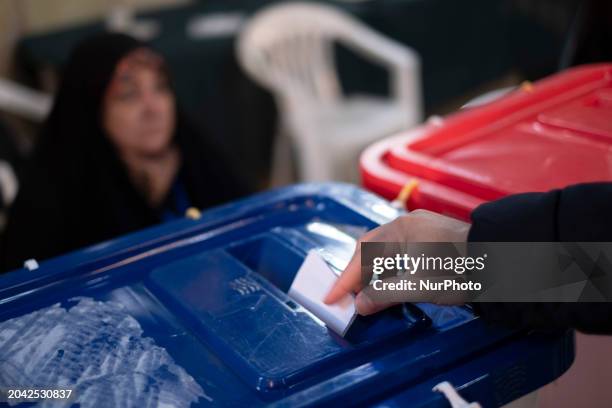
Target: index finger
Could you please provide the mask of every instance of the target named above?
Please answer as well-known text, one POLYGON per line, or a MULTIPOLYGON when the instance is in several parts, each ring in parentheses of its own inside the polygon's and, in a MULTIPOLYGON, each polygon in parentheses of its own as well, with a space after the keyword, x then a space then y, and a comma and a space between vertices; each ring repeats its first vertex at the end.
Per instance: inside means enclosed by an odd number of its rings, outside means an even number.
POLYGON ((324 299, 324 303, 329 304, 335 303, 351 292, 355 292, 361 289, 361 279, 360 277, 361 273, 360 250, 357 249, 347 266, 338 279, 334 284, 324 299))

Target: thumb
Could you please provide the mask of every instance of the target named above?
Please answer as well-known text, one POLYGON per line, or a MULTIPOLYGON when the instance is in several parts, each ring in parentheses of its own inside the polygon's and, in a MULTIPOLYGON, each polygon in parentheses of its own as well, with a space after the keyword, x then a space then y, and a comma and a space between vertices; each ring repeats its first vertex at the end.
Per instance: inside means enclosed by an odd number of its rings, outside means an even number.
POLYGON ((380 311, 395 305, 399 302, 385 302, 375 301, 370 297, 368 293, 369 291, 364 289, 356 296, 355 303, 356 308, 359 315, 365 316, 376 313, 380 311))

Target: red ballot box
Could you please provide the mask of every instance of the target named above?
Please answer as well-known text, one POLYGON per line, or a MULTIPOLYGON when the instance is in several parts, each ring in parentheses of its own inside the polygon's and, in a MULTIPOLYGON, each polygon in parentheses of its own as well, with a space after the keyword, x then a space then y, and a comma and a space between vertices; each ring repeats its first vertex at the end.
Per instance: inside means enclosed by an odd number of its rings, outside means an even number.
POLYGON ((394 199, 405 185, 416 179, 419 183, 407 201, 407 209, 423 208, 467 220, 471 211, 481 203, 517 193, 533 191, 545 191, 579 183, 599 181, 612 181, 612 64, 598 64, 573 68, 535 83, 525 85, 498 100, 478 107, 465 109, 445 118, 433 118, 419 128, 385 139, 367 148, 361 156, 360 164, 363 186, 389 199, 394 199))

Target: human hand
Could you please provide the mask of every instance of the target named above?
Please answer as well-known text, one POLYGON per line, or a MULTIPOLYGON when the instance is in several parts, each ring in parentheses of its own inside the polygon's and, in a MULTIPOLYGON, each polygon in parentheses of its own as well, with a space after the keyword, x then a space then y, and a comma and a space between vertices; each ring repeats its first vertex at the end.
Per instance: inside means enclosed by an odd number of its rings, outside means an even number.
MULTIPOLYGON (((367 233, 358 240, 355 252, 349 263, 324 300, 328 304, 332 304, 343 298, 347 294, 353 292, 359 292, 356 298, 356 307, 359 314, 368 315, 380 311, 398 302, 374 302, 371 295, 372 287, 363 285, 361 274, 361 243, 368 242, 466 242, 470 224, 426 210, 415 210, 367 233)), ((428 293, 429 299, 419 298, 419 301, 425 301, 441 304, 458 304, 463 303, 461 297, 456 294, 443 294, 428 293)), ((413 300, 410 293, 405 293, 405 297, 400 300, 407 302, 413 300)), ((384 279, 388 282, 400 280, 400 276, 384 279)))

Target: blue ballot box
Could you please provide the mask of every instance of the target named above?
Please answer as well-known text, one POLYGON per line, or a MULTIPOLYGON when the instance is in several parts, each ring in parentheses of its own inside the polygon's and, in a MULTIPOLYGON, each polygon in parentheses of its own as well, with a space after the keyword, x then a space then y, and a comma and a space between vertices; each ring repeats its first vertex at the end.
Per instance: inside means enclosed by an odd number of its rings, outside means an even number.
POLYGON ((444 307, 424 304, 399 306, 366 318, 359 316, 344 339, 326 328, 316 317, 286 295, 294 277, 308 251, 317 250, 334 271, 341 271, 352 255, 356 239, 366 231, 399 215, 387 202, 353 186, 341 184, 305 184, 268 192, 204 212, 198 220, 186 219, 170 222, 43 262, 28 269, 17 270, 0 277, 0 390, 15 388, 66 390, 71 396, 54 400, 59 404, 87 406, 217 406, 316 406, 329 404, 436 407, 449 406, 443 395, 431 389, 443 380, 452 383, 466 400, 478 401, 485 407, 500 406, 523 396, 560 376, 573 363, 573 332, 540 334, 487 326, 466 307, 444 307))

